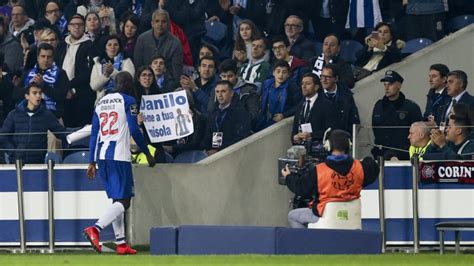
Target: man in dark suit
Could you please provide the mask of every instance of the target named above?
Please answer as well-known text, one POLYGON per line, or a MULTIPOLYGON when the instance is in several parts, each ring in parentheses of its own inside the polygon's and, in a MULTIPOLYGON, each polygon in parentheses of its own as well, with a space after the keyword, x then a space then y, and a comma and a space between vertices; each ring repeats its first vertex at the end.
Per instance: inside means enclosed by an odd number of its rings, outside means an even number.
POLYGON ((292 132, 292 140, 293 144, 301 144, 307 141, 322 141, 325 131, 330 127, 334 127, 336 119, 332 116, 332 111, 335 107, 334 104, 329 101, 319 94, 318 93, 321 87, 321 83, 318 77, 312 73, 307 73, 303 75, 301 86, 302 92, 304 99, 297 107, 294 120, 292 132), (307 130, 310 124, 311 130, 307 130))
POLYGON ((360 120, 357 107, 353 97, 353 93, 349 89, 339 82, 339 68, 334 64, 328 64, 323 67, 320 77, 323 90, 321 93, 324 97, 335 104, 337 109, 334 113, 337 115, 337 128, 352 133, 352 128, 353 124, 360 124, 360 120))
POLYGON ((466 87, 467 89, 468 79, 467 74, 461 70, 455 70, 448 73, 447 86, 447 93, 451 98, 451 102, 447 106, 447 107, 444 111, 443 115, 443 119, 440 121, 444 121, 447 126, 448 123, 449 115, 452 111, 452 107, 457 103, 461 103, 465 104, 469 106, 474 106, 474 97, 467 92, 466 87))
POLYGON ((304 36, 303 31, 304 25, 302 19, 295 15, 290 15, 286 20, 284 25, 285 33, 289 41, 290 45, 290 54, 307 61, 316 56, 316 53, 314 43, 309 40, 304 36))

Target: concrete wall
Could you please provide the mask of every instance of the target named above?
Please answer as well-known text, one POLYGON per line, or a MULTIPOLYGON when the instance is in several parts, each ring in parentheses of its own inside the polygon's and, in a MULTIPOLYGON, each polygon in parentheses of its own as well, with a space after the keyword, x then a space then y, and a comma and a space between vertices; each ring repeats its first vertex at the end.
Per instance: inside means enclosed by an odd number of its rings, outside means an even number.
POLYGON ((408 98, 417 102, 423 112, 426 105, 426 95, 429 89, 428 78, 429 66, 436 63, 444 63, 452 70, 461 69, 467 73, 469 82, 468 90, 471 95, 474 94, 474 54, 474 23, 472 25, 452 34, 422 50, 406 58, 401 62, 390 66, 373 74, 365 79, 358 82, 353 90, 356 103, 358 107, 361 120, 362 129, 358 138, 360 146, 358 144, 358 157, 369 154, 371 148, 366 147, 367 143, 373 143, 373 137, 372 130, 363 127, 371 125, 372 110, 377 100, 382 98, 384 94, 383 85, 380 80, 384 75, 385 71, 389 69, 395 70, 403 76, 404 80, 402 87, 402 91, 408 98))
POLYGON ((148 244, 150 228, 154 226, 174 226, 187 224, 216 225, 249 225, 286 226, 289 202, 291 195, 286 186, 278 185, 277 159, 286 154, 286 150, 291 146, 290 137, 292 122, 293 118, 288 118, 274 126, 251 136, 243 141, 207 158, 196 164, 168 164, 156 165, 155 168, 139 167, 134 168, 136 196, 132 202, 128 217, 129 231, 129 239, 134 244, 148 244))
MULTIPOLYGON (((286 187, 277 184, 277 158, 283 156, 290 145, 290 137, 292 118, 256 134, 229 148, 196 164, 191 165, 177 164, 158 165, 154 168, 138 167, 134 169, 136 181, 136 196, 132 203, 128 223, 129 238, 133 244, 147 244, 149 240, 149 229, 154 226, 173 226, 189 224, 252 225, 287 226, 286 220, 291 194, 286 187)), ((407 58, 402 62, 388 67, 399 72, 405 79, 402 90, 410 99, 414 100, 424 109, 428 84, 427 78, 429 66, 435 63, 444 63, 452 69, 463 69, 473 81, 474 74, 474 25, 455 33, 418 53, 407 58)), ((372 109, 376 101, 383 97, 383 85, 379 82, 386 70, 382 70, 356 84, 354 91, 363 127, 370 125, 372 109)), ((370 149, 363 146, 373 142, 371 129, 363 128, 358 138, 358 158, 369 153, 370 149)), ((473 89, 467 89, 472 93, 473 89)))

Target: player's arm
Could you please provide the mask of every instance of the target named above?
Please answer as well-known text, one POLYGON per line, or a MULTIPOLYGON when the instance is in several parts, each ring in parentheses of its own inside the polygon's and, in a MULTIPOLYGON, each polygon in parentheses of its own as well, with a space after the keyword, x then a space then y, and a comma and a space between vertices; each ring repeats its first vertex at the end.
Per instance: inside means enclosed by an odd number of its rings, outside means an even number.
POLYGON ((100 126, 99 119, 96 113, 94 112, 92 120, 91 130, 90 143, 89 148, 90 146, 89 164, 87 172, 88 177, 92 179, 93 178, 95 177, 96 171, 96 152, 98 136, 99 128, 100 126))
POLYGON ((147 156, 147 160, 150 167, 154 166, 155 161, 148 149, 142 134, 138 125, 137 117, 138 113, 138 107, 133 99, 131 100, 126 100, 126 113, 128 125, 131 135, 136 143, 139 147, 142 152, 147 156))

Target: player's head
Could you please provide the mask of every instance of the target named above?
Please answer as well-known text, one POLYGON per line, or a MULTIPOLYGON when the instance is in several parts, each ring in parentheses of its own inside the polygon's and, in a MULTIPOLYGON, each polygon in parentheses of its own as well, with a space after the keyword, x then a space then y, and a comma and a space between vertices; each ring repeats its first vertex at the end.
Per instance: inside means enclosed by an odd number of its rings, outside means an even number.
POLYGON ((119 92, 124 93, 128 95, 133 95, 134 89, 134 84, 132 75, 128 72, 124 71, 121 71, 116 75, 115 80, 115 92, 119 92))

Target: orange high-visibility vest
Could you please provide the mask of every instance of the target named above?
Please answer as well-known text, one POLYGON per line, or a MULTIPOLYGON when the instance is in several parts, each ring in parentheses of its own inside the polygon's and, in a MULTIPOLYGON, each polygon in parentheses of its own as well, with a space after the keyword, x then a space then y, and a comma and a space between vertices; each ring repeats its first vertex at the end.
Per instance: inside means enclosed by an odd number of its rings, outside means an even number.
POLYGON ((354 160, 350 171, 344 176, 332 169, 325 163, 318 164, 316 167, 319 198, 319 202, 317 208, 319 215, 322 216, 326 203, 331 202, 341 202, 354 200, 359 198, 363 183, 364 177, 363 168, 359 160, 354 160))

